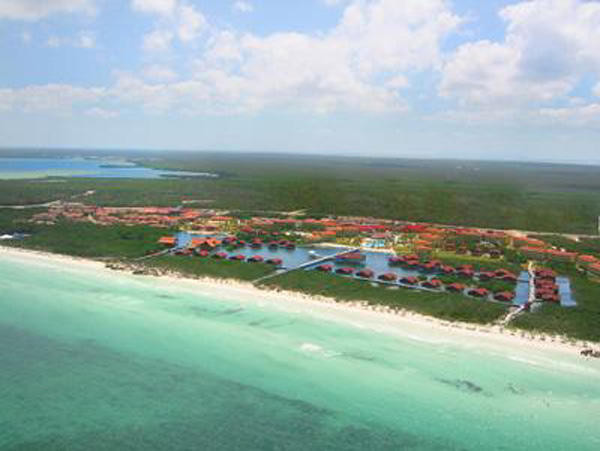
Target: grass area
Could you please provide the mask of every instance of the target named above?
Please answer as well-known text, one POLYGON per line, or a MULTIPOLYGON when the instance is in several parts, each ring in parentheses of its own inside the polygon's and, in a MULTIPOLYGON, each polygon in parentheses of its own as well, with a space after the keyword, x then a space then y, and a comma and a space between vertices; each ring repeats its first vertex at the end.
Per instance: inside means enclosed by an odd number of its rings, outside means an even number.
POLYGON ((548 236, 547 234, 543 236, 533 236, 552 245, 565 250, 582 254, 588 254, 600 256, 600 237, 595 239, 593 238, 580 239, 578 242, 561 236, 555 235, 548 236))
POLYGON ((197 200, 199 205, 231 209, 263 211, 288 211, 306 209, 310 215, 353 215, 477 226, 577 233, 595 233, 600 202, 600 169, 596 167, 556 165, 450 161, 434 161, 304 156, 182 152, 129 154, 128 157, 146 165, 166 169, 216 172, 222 176, 218 179, 113 180, 68 178, 25 181, 21 180, 0 181, 0 204, 35 203, 68 197, 94 189, 95 195, 84 198, 86 202, 108 205, 177 205, 183 200, 197 200))
POLYGON ((501 259, 495 260, 485 257, 468 256, 468 255, 461 256, 454 253, 440 251, 434 253, 433 258, 442 260, 445 265, 458 266, 466 264, 472 265, 476 271, 494 271, 498 269, 506 269, 518 274, 523 270, 521 266, 501 259))
POLYGON ((506 307, 496 304, 468 298, 461 295, 449 293, 434 293, 408 290, 404 289, 392 290, 379 286, 375 287, 368 283, 352 279, 311 271, 297 271, 265 281, 264 285, 269 287, 331 297, 341 302, 348 301, 365 301, 372 305, 384 305, 398 310, 404 309, 446 320, 485 324, 493 322, 506 313, 506 307))
POLYGON ((570 274, 571 283, 577 306, 569 309, 552 304, 544 304, 540 310, 533 313, 519 316, 511 323, 511 327, 536 332, 562 335, 577 339, 600 342, 600 284, 591 281, 585 277, 577 274, 570 274))
POLYGON ((226 260, 217 260, 209 258, 170 256, 163 256, 144 262, 145 266, 162 269, 168 269, 187 276, 198 277, 208 277, 222 279, 233 279, 247 281, 251 281, 273 272, 273 267, 265 264, 255 264, 243 262, 238 262, 226 260))
POLYGON ((144 226, 129 227, 125 226, 102 226, 86 223, 75 223, 65 222, 51 226, 37 225, 31 226, 28 230, 32 235, 24 240, 7 243, 12 246, 80 257, 97 258, 109 257, 114 258, 129 258, 138 257, 158 250, 157 239, 167 233, 164 229, 160 229, 144 226))

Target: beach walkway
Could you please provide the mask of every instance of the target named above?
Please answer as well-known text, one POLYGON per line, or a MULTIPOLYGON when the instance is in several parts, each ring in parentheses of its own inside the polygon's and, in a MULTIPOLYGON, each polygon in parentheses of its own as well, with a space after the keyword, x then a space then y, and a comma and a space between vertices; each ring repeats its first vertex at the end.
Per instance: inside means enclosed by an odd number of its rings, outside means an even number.
POLYGON ((529 284, 528 301, 521 305, 516 309, 511 309, 504 319, 499 323, 503 326, 509 324, 514 318, 527 310, 535 301, 535 265, 533 261, 529 261, 527 271, 529 276, 528 280, 529 284))

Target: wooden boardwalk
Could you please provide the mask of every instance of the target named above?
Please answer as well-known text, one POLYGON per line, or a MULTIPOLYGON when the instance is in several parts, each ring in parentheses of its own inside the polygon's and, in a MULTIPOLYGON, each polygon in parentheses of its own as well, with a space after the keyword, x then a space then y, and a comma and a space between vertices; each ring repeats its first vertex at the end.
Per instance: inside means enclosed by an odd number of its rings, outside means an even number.
POLYGON ((253 281, 252 282, 253 284, 257 284, 269 279, 295 271, 300 270, 332 260, 339 256, 346 254, 360 251, 360 248, 356 248, 352 249, 346 249, 342 251, 335 254, 319 258, 315 260, 311 260, 300 265, 289 269, 278 270, 273 273, 267 275, 253 281))
POLYGON ((525 312, 529 306, 535 302, 535 266, 533 261, 529 261, 528 265, 529 283, 529 288, 528 299, 526 303, 522 305, 518 306, 518 308, 514 310, 509 311, 505 318, 499 323, 502 325, 507 325, 513 319, 517 316, 525 312))

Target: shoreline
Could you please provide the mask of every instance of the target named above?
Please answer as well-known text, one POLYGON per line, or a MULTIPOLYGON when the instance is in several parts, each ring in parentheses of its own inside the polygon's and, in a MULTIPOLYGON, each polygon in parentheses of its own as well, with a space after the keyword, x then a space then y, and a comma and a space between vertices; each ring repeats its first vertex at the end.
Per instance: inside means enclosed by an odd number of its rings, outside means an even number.
POLYGON ((434 341, 442 343, 457 343, 468 347, 479 346, 506 354, 509 351, 527 351, 539 354, 553 353, 557 356, 578 357, 582 360, 593 361, 578 354, 584 349, 600 350, 600 343, 569 339, 565 337, 531 333, 507 328, 497 325, 480 325, 442 320, 404 310, 396 311, 386 307, 369 306, 364 302, 339 302, 332 298, 305 294, 301 292, 259 288, 250 283, 233 279, 199 278, 188 277, 174 272, 161 275, 135 275, 130 271, 109 269, 104 261, 0 245, 0 259, 4 256, 32 263, 69 266, 74 270, 101 272, 108 276, 119 274, 123 276, 149 280, 157 283, 167 289, 181 288, 203 294, 211 294, 228 300, 267 304, 274 308, 285 308, 293 312, 305 313, 364 328, 373 328, 377 331, 402 336, 422 341, 434 341))

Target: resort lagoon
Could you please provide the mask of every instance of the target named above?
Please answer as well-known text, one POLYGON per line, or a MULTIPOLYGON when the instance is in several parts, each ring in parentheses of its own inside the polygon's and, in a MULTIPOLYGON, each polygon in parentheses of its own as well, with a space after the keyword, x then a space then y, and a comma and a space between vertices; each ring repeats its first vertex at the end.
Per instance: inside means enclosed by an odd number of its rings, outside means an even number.
POLYGON ((121 159, 75 158, 4 158, 0 157, 0 179, 24 179, 54 177, 75 177, 153 179, 169 177, 216 177, 217 174, 176 171, 171 171, 142 167, 130 162, 121 159))
POLYGON ((575 352, 538 346, 510 337, 478 336, 446 330, 396 317, 293 297, 288 294, 263 292, 239 285, 211 284, 164 278, 137 277, 105 270, 102 265, 0 250, 0 426, 0 449, 153 450, 171 449, 184 450, 323 450, 480 450, 521 449, 534 450, 597 450, 600 446, 600 433, 595 422, 600 409, 600 362, 583 360, 575 352))

